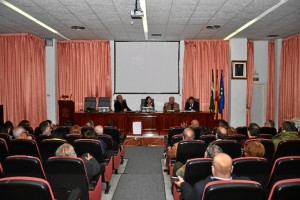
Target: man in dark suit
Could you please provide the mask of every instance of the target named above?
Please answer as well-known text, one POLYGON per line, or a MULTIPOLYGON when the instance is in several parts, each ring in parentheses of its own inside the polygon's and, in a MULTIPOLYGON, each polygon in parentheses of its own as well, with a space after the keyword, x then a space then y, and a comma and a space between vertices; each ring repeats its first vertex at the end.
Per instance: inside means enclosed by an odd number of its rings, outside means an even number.
POLYGON ((184 181, 182 177, 178 176, 179 180, 174 183, 178 186, 181 187, 182 192, 182 196, 184 200, 189 200, 202 199, 202 195, 203 195, 206 184, 213 181, 222 180, 227 180, 240 179, 249 180, 249 178, 245 177, 238 177, 231 174, 233 169, 232 164, 232 160, 230 156, 224 153, 219 153, 214 156, 212 163, 212 176, 208 176, 205 180, 202 180, 196 183, 195 184, 193 188, 189 183, 188 183, 184 181))
POLYGON ((192 96, 190 97, 189 98, 185 105, 185 110, 190 111, 197 111, 198 113, 199 109, 199 102, 195 101, 194 97, 192 96))
POLYGON ((126 101, 123 101, 123 99, 122 95, 118 95, 114 104, 114 108, 115 112, 122 112, 131 111, 131 110, 127 105, 126 101))

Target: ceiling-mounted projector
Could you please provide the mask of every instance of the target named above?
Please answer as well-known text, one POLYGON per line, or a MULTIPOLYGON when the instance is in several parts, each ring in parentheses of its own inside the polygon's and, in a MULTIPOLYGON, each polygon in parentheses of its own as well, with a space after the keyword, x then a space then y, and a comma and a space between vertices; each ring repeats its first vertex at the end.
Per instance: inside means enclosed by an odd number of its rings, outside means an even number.
POLYGON ((131 11, 131 18, 134 19, 140 19, 145 16, 144 15, 143 11, 139 10, 135 10, 137 11, 131 11))

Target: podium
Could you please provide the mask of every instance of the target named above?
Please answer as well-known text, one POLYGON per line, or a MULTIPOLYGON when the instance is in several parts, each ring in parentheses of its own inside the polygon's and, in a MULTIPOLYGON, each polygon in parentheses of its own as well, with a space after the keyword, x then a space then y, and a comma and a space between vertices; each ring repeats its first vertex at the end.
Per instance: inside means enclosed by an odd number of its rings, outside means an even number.
POLYGON ((74 102, 75 101, 69 100, 58 100, 59 110, 59 125, 63 125, 64 122, 68 121, 73 123, 73 114, 75 109, 74 102))

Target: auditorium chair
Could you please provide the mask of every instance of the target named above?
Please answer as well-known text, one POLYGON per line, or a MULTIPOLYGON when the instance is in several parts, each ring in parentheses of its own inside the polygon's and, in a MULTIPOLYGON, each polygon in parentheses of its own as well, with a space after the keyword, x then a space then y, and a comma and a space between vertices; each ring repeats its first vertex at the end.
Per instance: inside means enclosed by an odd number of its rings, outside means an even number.
POLYGON ((248 128, 245 126, 239 126, 241 127, 236 127, 236 132, 237 130, 238 134, 242 134, 246 136, 248 136, 247 133, 248 128))
POLYGON ((82 139, 82 135, 80 134, 67 134, 65 140, 66 138, 66 140, 69 144, 73 145, 75 140, 80 139, 82 139))
POLYGON ((219 180, 221 181, 216 181, 210 182, 205 186, 202 199, 205 200, 218 200, 222 199, 239 200, 265 200, 267 195, 265 191, 258 182, 247 180, 219 180))
POLYGON ((277 159, 281 157, 288 156, 300 156, 300 140, 283 140, 279 142, 276 150, 274 155, 273 162, 277 159))
POLYGON ((251 181, 252 180, 257 182, 260 183, 263 188, 266 188, 270 174, 272 166, 270 162, 265 158, 251 157, 239 157, 241 158, 237 158, 233 159, 233 174, 238 176, 241 177, 249 177, 251 181))
POLYGON ((67 142, 66 140, 58 139, 45 139, 43 140, 42 140, 39 146, 39 148, 41 155, 42 159, 42 163, 45 164, 48 159, 49 158, 55 156, 55 153, 58 148, 58 147, 67 142))
POLYGON ((85 97, 84 102, 84 112, 92 112, 96 111, 96 97, 85 97))
POLYGON ((14 156, 10 156, 5 159, 3 165, 3 171, 4 177, 20 176, 33 177, 44 179, 46 180, 47 179, 44 171, 43 166, 39 158, 31 156, 20 155, 16 155, 14 156))
POLYGON ((212 142, 216 140, 216 136, 213 134, 209 134, 205 135, 201 135, 200 137, 200 140, 202 140, 208 145, 212 142))
POLYGON ((26 177, 19 176, 15 177, 9 177, 0 179, 0 188, 1 200, 15 200, 20 199, 41 200, 54 200, 54 196, 51 188, 49 184, 46 180, 38 178, 32 177, 26 177))
POLYGON ((230 140, 235 140, 239 142, 243 141, 241 140, 246 140, 247 138, 248 137, 242 134, 235 134, 233 135, 228 135, 227 139, 230 140))
POLYGON ((11 139, 9 134, 5 133, 0 133, 0 138, 4 139, 6 142, 7 145, 9 143, 11 139))
POLYGON ((107 159, 102 156, 101 147, 100 141, 95 139, 79 139, 75 141, 73 146, 78 157, 80 157, 85 153, 90 153, 98 162, 104 170, 102 178, 106 185, 105 191, 106 195, 109 191, 110 189, 110 181, 112 176, 113 164, 113 158, 107 158, 107 159))
POLYGON ((113 154, 113 169, 115 172, 115 174, 118 174, 118 170, 120 163, 121 157, 121 153, 119 148, 113 149, 113 141, 110 135, 108 135, 102 134, 104 135, 99 135, 98 138, 105 142, 106 146, 107 146, 107 150, 108 152, 112 152, 113 154))
POLYGON ((273 186, 269 194, 269 196, 268 200, 299 200, 300 194, 300 178, 296 178, 292 179, 287 179, 276 182, 273 186))
POLYGON ((168 140, 166 146, 166 147, 171 146, 171 144, 172 136, 175 135, 183 133, 184 129, 183 127, 179 126, 173 126, 175 127, 170 127, 168 133, 168 140))
POLYGON ((300 178, 300 156, 286 156, 288 157, 283 157, 279 158, 274 162, 269 179, 268 184, 268 189, 271 189, 276 182, 281 180, 293 178, 300 178))
POLYGON ((276 128, 272 127, 260 127, 260 134, 269 134, 273 136, 277 134, 277 132, 276 128))
POLYGON ((8 146, 9 154, 10 155, 24 155, 33 156, 38 158, 41 159, 41 155, 40 154, 39 149, 35 141, 30 139, 15 139, 11 140, 8 146))
POLYGON ((84 126, 82 127, 81 128, 81 133, 83 136, 85 132, 89 130, 94 131, 94 127, 90 127, 84 126))
POLYGON ((171 146, 175 145, 174 144, 183 140, 183 135, 181 134, 176 134, 178 135, 173 135, 172 138, 171 142, 171 146))
POLYGON ((229 155, 232 159, 237 158, 242 156, 242 152, 241 145, 238 141, 234 140, 229 140, 226 139, 222 140, 217 140, 212 142, 212 144, 218 145, 222 150, 225 153, 229 155))
POLYGON ((212 134, 210 133, 212 133, 209 127, 204 126, 201 126, 193 128, 194 133, 195 135, 194 139, 197 140, 199 140, 202 135, 212 134))
POLYGON ((101 199, 101 193, 102 187, 101 174, 93 180, 89 182, 86 172, 84 163, 81 158, 65 157, 52 157, 47 160, 46 167, 46 172, 48 180, 52 188, 54 195, 56 199, 68 199, 72 191, 80 190, 80 200, 97 200, 101 199))
POLYGON ((0 164, 3 164, 4 159, 9 155, 8 148, 6 141, 2 138, 0 138, 0 164))
MULTIPOLYGON (((210 158, 193 158, 195 159, 190 159, 186 164, 185 173, 183 177, 186 183, 187 182, 193 187, 195 183, 201 180, 203 180, 210 175, 211 175, 211 171, 212 159, 210 158)), ((180 200, 181 192, 180 188, 177 188, 177 187, 173 182, 172 186, 173 196, 174 196, 174 200, 180 200)))
POLYGON ((253 141, 258 141, 262 143, 265 149, 264 159, 265 157, 271 164, 272 162, 275 150, 274 145, 274 143, 269 139, 260 138, 256 138, 254 139, 249 139, 245 141, 245 146, 248 142, 253 141))
POLYGON ((35 137, 37 138, 35 139, 37 143, 38 147, 40 145, 41 141, 45 140, 46 139, 50 139, 54 137, 51 135, 44 135, 42 134, 35 137))

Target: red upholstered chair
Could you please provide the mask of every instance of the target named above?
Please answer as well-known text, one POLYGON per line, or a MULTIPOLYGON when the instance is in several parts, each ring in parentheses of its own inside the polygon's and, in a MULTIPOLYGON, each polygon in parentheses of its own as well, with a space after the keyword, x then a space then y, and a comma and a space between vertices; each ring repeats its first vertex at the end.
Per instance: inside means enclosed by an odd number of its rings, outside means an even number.
POLYGON ((249 157, 239 157, 241 158, 237 158, 233 159, 233 174, 234 174, 240 177, 248 177, 252 180, 260 183, 263 188, 266 188, 270 174, 272 166, 270 162, 266 159, 265 158, 249 157))
POLYGON ((67 134, 65 140, 66 138, 66 140, 69 144, 73 145, 75 140, 80 139, 82 139, 82 135, 78 134, 67 134))
POLYGON ((168 135, 168 139, 167 146, 172 146, 171 144, 172 136, 183 133, 184 129, 183 127, 179 126, 173 126, 175 127, 170 127, 169 130, 168 135))
POLYGON ((268 189, 271 189, 276 182, 281 180, 293 178, 300 178, 300 156, 286 156, 288 157, 283 157, 279 158, 274 162, 273 166, 268 183, 268 189))
POLYGON ((203 140, 207 145, 216 140, 216 136, 213 134, 206 134, 208 135, 204 135, 200 136, 200 140, 203 140))
POLYGON ((34 200, 54 200, 54 196, 51 188, 49 184, 46 180, 38 178, 30 177, 7 177, 9 178, 4 178, 0 179, 0 188, 1 200, 27 199, 34 200))
POLYGON ((5 140, 7 144, 9 143, 11 139, 9 134, 5 133, 0 133, 0 138, 1 138, 5 140))
POLYGON ((41 142, 42 141, 46 139, 50 139, 54 137, 51 135, 41 135, 43 134, 36 136, 36 139, 35 139, 37 143, 38 147, 41 142))
POLYGON ((97 200, 101 199, 101 193, 102 187, 101 174, 94 180, 90 182, 88 180, 83 160, 81 158, 63 157, 52 157, 47 160, 46 167, 46 173, 50 184, 54 193, 55 199, 68 199, 71 192, 77 190, 75 189, 80 189, 81 194, 80 197, 81 200, 97 200))
POLYGON ((209 182, 205 187, 203 195, 202 200, 218 200, 222 199, 241 200, 265 200, 266 198, 266 193, 265 191, 258 182, 246 180, 219 180, 221 181, 217 181, 209 182))
POLYGON ((183 139, 183 135, 181 134, 177 134, 172 136, 171 145, 172 146, 176 143, 182 141, 183 139))
POLYGON ((6 158, 3 164, 3 168, 4 176, 6 177, 19 176, 23 176, 41 178, 46 180, 46 176, 41 162, 39 158, 30 156, 20 155, 16 155, 14 156, 10 156, 6 158))
POLYGON ((0 138, 0 164, 2 164, 4 160, 8 155, 9 154, 8 149, 8 147, 6 141, 2 138, 0 138))
POLYGON ((260 134, 269 134, 273 136, 277 134, 277 132, 276 128, 272 127, 260 127, 260 134))
POLYGON ((225 153, 229 155, 232 159, 237 158, 242 156, 242 151, 240 142, 239 142, 235 140, 215 140, 217 141, 213 141, 212 144, 218 145, 222 150, 225 153))
POLYGON ((106 193, 108 193, 110 188, 110 184, 109 183, 111 179, 112 175, 113 165, 113 158, 106 159, 102 156, 101 147, 100 141, 95 139, 79 139, 74 142, 74 148, 78 157, 80 157, 85 153, 90 153, 101 165, 105 169, 102 176, 103 180, 106 184, 105 194, 106 193))
POLYGON ((58 147, 67 142, 66 140, 58 139, 45 139, 41 141, 39 145, 39 149, 41 154, 42 159, 42 163, 45 164, 47 162, 48 158, 55 156, 55 153, 58 148, 58 147))
POLYGON ((236 127, 236 132, 237 130, 238 134, 242 134, 246 136, 247 136, 247 132, 248 128, 245 126, 239 126, 241 127, 236 127))
POLYGON ((230 135, 226 138, 229 140, 235 140, 239 142, 243 141, 241 140, 246 140, 247 138, 248 137, 242 134, 236 134, 234 135, 230 135))
POLYGON ((277 160, 278 158, 288 156, 300 156, 300 140, 283 140, 279 142, 273 158, 273 162, 277 160))
POLYGON ((39 149, 35 141, 30 139, 13 139, 15 140, 11 140, 8 146, 9 150, 9 155, 24 155, 33 156, 38 158, 41 159, 41 155, 40 154, 39 149))
POLYGON ((273 186, 269 194, 269 196, 268 200, 299 200, 300 194, 300 178, 297 178, 293 179, 287 179, 276 182, 273 186))

